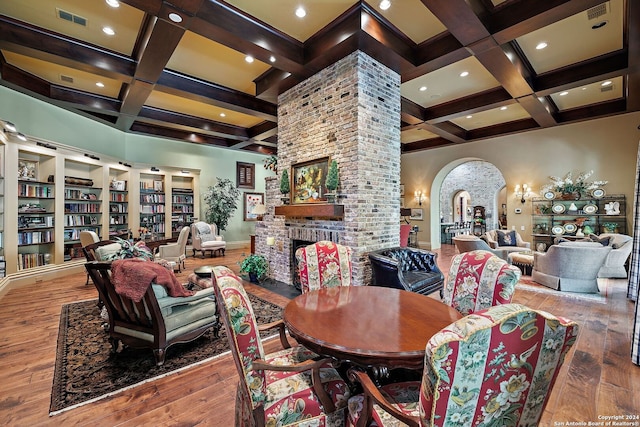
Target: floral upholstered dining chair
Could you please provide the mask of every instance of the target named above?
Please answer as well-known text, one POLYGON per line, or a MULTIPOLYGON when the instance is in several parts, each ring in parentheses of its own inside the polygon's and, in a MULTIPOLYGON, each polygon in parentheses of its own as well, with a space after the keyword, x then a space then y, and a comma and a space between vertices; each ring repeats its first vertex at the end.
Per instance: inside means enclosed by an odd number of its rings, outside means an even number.
POLYGON ((496 305, 510 303, 512 299, 515 287, 521 276, 520 270, 488 251, 478 250, 456 255, 453 259, 443 291, 443 301, 465 315, 496 305))
POLYGON ((310 290, 315 290, 327 287, 350 286, 352 269, 351 255, 352 251, 349 247, 328 241, 320 241, 311 245, 297 249, 295 254, 298 264, 298 272, 303 294, 310 290))
POLYGON ((217 265, 213 270, 212 278, 219 314, 226 329, 232 354, 240 377, 236 399, 236 426, 286 426, 302 424, 306 426, 344 426, 346 406, 350 393, 348 387, 328 359, 322 359, 316 354, 302 346, 291 347, 286 338, 283 320, 258 327, 251 303, 239 277, 227 267, 217 265), (259 331, 279 327, 283 350, 269 354, 265 354, 259 331))
POLYGON ((413 381, 384 385, 378 389, 365 372, 352 372, 353 377, 363 385, 364 393, 350 398, 347 425, 354 426, 376 425, 380 427, 401 425, 418 426, 466 426, 475 425, 489 427, 518 426, 538 426, 539 422, 560 369, 570 348, 576 341, 579 327, 575 322, 517 304, 505 304, 480 311, 460 319, 432 337, 427 344, 422 382, 413 381))

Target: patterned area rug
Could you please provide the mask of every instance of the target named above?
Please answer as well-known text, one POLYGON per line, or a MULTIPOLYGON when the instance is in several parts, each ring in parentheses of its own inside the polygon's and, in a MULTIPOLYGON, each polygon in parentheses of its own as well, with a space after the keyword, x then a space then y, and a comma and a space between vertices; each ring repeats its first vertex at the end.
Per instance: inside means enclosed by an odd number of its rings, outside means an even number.
MULTIPOLYGON (((67 304, 62 307, 50 408, 50 416, 111 395, 152 380, 175 373, 192 365, 202 363, 229 352, 228 340, 223 326, 220 332, 220 336, 217 340, 211 330, 195 341, 185 344, 176 344, 168 349, 165 362, 162 366, 156 366, 152 350, 124 348, 120 353, 112 354, 107 332, 102 327, 103 322, 95 300, 67 304)), ((277 320, 282 317, 282 308, 253 295, 249 294, 258 323, 266 323, 277 320)), ((263 337, 274 335, 274 330, 264 332, 263 337)))
POLYGON ((599 293, 588 293, 566 292, 558 291, 539 284, 531 279, 530 277, 522 277, 516 286, 516 291, 519 289, 535 292, 545 293, 567 298, 579 299, 603 304, 607 304, 607 288, 603 289, 601 288, 599 293))

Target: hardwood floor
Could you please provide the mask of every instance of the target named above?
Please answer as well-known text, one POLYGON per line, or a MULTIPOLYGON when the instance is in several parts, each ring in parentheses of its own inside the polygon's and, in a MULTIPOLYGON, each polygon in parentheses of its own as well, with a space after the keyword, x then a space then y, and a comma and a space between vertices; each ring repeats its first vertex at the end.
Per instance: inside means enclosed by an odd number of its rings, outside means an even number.
MULTIPOLYGON (((86 274, 76 274, 9 291, 0 301, 0 380, 3 390, 0 396, 0 419, 7 426, 69 425, 111 426, 115 425, 194 426, 226 426, 234 424, 234 395, 238 376, 230 355, 183 372, 154 381, 104 399, 49 417, 50 395, 54 368, 60 309, 63 304, 97 297, 93 285, 85 286, 86 274)), ((560 425, 569 421, 596 422, 599 416, 640 414, 640 368, 630 363, 630 344, 634 304, 626 299, 626 280, 607 280, 607 304, 521 289, 516 290, 514 301, 576 320, 581 326, 580 335, 560 373, 541 423, 545 426, 560 425)), ((237 262, 242 258, 243 250, 228 250, 225 257, 200 259, 188 257, 187 270, 178 276, 182 279, 197 266, 224 264, 237 271, 237 262)), ((282 305, 286 304, 287 298, 247 282, 248 291, 282 305)), ((439 255, 439 265, 446 272, 455 249, 445 244, 439 255)))

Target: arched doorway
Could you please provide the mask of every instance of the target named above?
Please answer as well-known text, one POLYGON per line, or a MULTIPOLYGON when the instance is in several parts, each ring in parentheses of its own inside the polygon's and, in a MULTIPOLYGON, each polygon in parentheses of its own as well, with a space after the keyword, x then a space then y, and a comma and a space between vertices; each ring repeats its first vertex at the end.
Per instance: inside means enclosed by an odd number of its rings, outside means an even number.
POLYGON ((463 216, 462 208, 477 206, 483 206, 487 230, 500 228, 506 225, 506 201, 505 180, 500 170, 491 163, 477 158, 466 158, 454 161, 445 166, 436 176, 432 184, 431 193, 440 197, 432 197, 430 221, 431 235, 431 247, 435 249, 441 247, 441 223, 460 221, 460 218, 473 218, 473 212, 466 209, 463 216), (459 205, 461 196, 465 198, 465 203, 459 205), (458 219, 454 219, 456 214, 458 219))

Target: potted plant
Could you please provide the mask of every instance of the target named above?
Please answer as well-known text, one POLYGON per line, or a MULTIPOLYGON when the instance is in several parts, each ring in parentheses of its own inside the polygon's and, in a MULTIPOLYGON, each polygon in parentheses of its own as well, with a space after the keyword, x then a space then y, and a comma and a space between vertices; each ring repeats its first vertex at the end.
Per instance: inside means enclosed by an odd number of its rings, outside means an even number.
POLYGON ((617 224, 614 222, 604 222, 603 224, 602 222, 603 232, 606 233, 616 233, 617 231, 617 224))
POLYGON ((336 195, 335 191, 337 190, 339 183, 339 177, 337 161, 333 159, 330 164, 325 183, 326 187, 330 191, 326 194, 328 203, 335 203, 336 199, 336 195))
POLYGON ((240 263, 240 273, 244 273, 248 275, 250 282, 255 283, 259 283, 260 280, 264 278, 267 273, 268 269, 268 262, 266 258, 262 255, 253 254, 248 256, 240 263))
POLYGON ((238 206, 238 199, 240 192, 229 179, 216 178, 217 182, 215 186, 210 186, 204 196, 204 199, 207 206, 205 216, 207 222, 216 224, 220 232, 225 230, 228 223, 229 219, 238 206))
POLYGON ((289 204, 290 196, 289 198, 290 190, 290 181, 288 171, 285 169, 282 174, 280 182, 280 191, 283 196, 282 195, 281 199, 284 205, 289 204))

